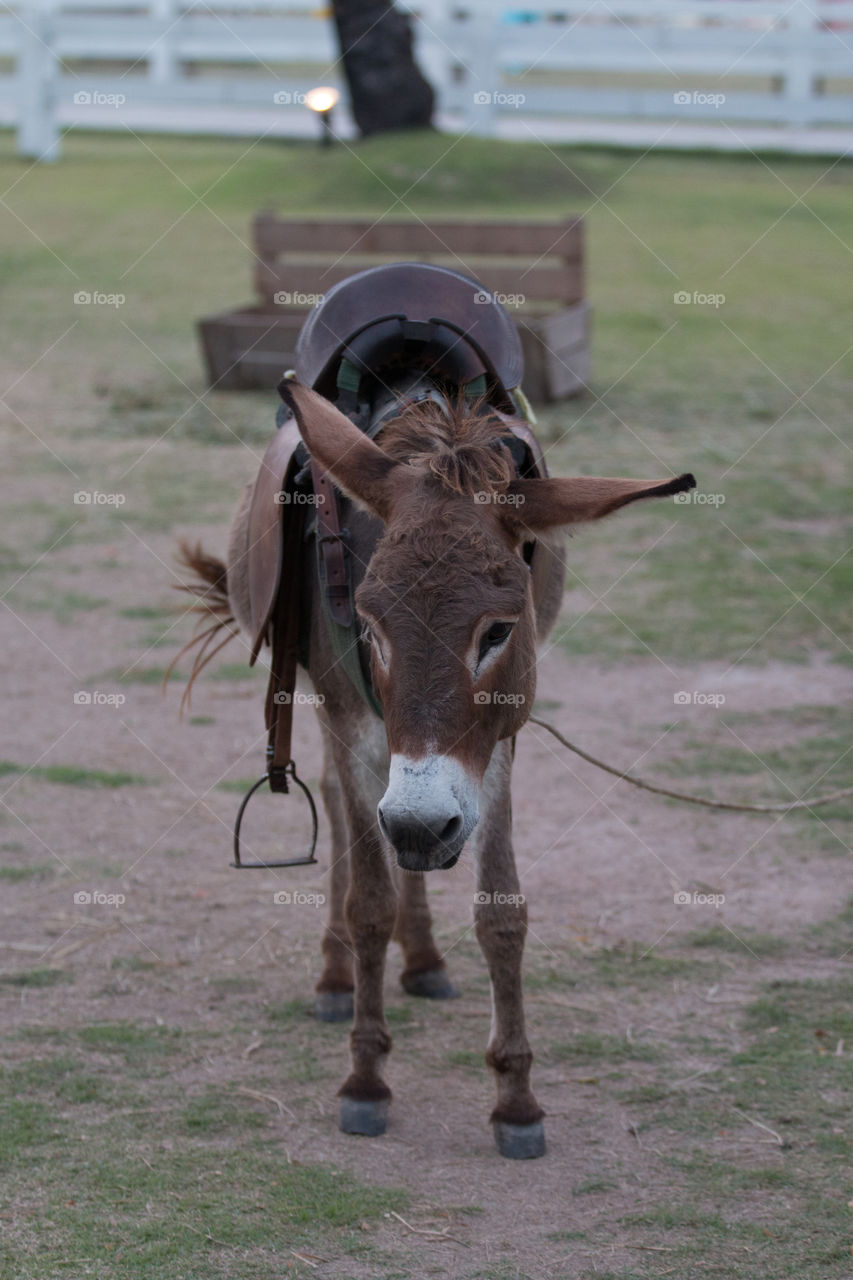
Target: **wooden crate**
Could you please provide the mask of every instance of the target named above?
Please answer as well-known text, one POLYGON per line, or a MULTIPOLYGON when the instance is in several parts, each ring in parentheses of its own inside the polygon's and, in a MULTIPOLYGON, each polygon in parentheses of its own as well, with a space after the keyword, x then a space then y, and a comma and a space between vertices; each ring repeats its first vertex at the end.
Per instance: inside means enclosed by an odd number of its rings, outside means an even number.
POLYGON ((520 330, 525 359, 524 390, 533 401, 548 402, 583 391, 590 379, 589 308, 584 298, 584 262, 583 221, 579 216, 556 222, 393 221, 284 219, 264 212, 253 220, 256 304, 199 321, 199 331, 211 387, 226 390, 271 388, 293 363, 296 337, 313 302, 334 284, 360 270, 389 261, 429 261, 475 277, 505 304, 520 330))

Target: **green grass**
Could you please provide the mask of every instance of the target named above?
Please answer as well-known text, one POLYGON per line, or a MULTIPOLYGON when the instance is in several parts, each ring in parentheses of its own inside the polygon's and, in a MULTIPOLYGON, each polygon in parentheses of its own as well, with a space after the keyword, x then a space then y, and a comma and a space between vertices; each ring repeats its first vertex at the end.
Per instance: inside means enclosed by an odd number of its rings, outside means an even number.
POLYGON ((610 1035, 582 1032, 575 1035, 568 1040, 552 1043, 549 1049, 549 1057, 554 1061, 586 1063, 595 1062, 656 1061, 661 1055, 661 1050, 656 1046, 610 1035))
POLYGON ((5 760, 0 762, 0 777, 17 774, 25 774, 29 778, 36 778, 51 783, 88 788, 106 788, 111 789, 133 785, 148 785, 150 780, 142 776, 125 772, 114 772, 69 765, 29 766, 5 760))
POLYGON ((714 925, 708 928, 696 931, 684 939, 686 944, 701 949, 715 949, 727 952, 735 952, 742 955, 745 949, 755 956, 774 956, 787 953, 791 948, 790 939, 770 934, 762 934, 740 927, 735 932, 720 925, 714 925))
POLYGON ((37 968, 0 973, 0 984, 25 988, 42 988, 51 987, 64 982, 74 982, 74 976, 69 972, 50 967, 37 967, 37 968))
POLYGON ((111 603, 106 597, 95 597, 73 591, 53 592, 46 598, 31 598, 27 600, 27 607, 38 612, 50 612, 57 623, 66 624, 79 621, 81 615, 87 615, 111 603))
POLYGON ((0 866, 0 879, 10 883, 18 883, 30 879, 46 879, 56 874, 56 867, 52 864, 35 864, 28 866, 0 866))
MULTIPOLYGON (((4 1220, 3 1273, 24 1280, 64 1274, 73 1258, 73 1273, 92 1271, 107 1280, 169 1280, 182 1275, 260 1280, 278 1272, 292 1249, 327 1250, 356 1257, 366 1248, 363 1232, 390 1211, 407 1212, 407 1196, 401 1190, 367 1185, 332 1165, 286 1159, 276 1108, 238 1093, 246 1075, 193 1093, 161 1071, 161 1050, 202 1050, 196 1033, 176 1038, 166 1029, 124 1022, 80 1029, 73 1048, 45 1055, 42 1049, 0 1071, 0 1167, 3 1171, 5 1203, 14 1207, 4 1220), (134 1084, 128 1084, 128 1051, 132 1056, 134 1084)), ((249 1080, 246 1084, 269 1090, 270 1082, 249 1080)))
POLYGON ((215 678, 224 681, 243 681, 254 678, 260 675, 265 675, 264 669, 260 667, 249 667, 248 662, 225 662, 216 667, 215 678))
POLYGON ((258 1109, 258 1105, 243 1097, 235 1097, 231 1092, 218 1088, 207 1088, 205 1092, 190 1099, 182 1111, 180 1122, 187 1132, 194 1135, 213 1135, 246 1128, 263 1128, 267 1122, 266 1115, 258 1109))

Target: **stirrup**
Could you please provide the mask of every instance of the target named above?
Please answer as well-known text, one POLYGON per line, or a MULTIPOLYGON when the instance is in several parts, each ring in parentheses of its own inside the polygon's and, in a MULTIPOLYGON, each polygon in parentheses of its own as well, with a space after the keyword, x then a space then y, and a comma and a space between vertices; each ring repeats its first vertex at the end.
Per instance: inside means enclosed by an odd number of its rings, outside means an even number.
POLYGON ((308 855, 300 858, 267 862, 258 861, 250 862, 243 861, 241 857, 240 834, 244 813, 251 798, 262 785, 270 780, 270 771, 265 772, 253 785, 243 798, 236 816, 233 835, 233 851, 234 859, 230 866, 240 869, 261 869, 291 867, 316 864, 317 860, 315 854, 318 831, 318 820, 316 806, 310 789, 296 774, 294 761, 290 760, 284 770, 276 789, 288 795, 287 775, 304 794, 310 807, 312 823, 312 835, 308 855))

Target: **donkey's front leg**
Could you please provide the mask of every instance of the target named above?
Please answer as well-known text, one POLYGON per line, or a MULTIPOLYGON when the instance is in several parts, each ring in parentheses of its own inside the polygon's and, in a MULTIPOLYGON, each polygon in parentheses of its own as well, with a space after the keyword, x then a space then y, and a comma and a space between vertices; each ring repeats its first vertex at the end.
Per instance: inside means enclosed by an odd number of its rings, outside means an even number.
POLYGON ((345 901, 350 879, 349 840, 343 794, 333 751, 331 734, 321 720, 323 732, 323 773, 321 781, 321 791, 331 830, 331 864, 329 876, 330 901, 328 918, 322 942, 324 965, 322 974, 316 986, 314 1010, 316 1019, 327 1022, 348 1021, 353 1017, 353 952, 345 919, 345 901))
POLYGON ((527 907, 520 893, 511 840, 510 778, 513 752, 509 742, 498 743, 484 779, 482 794, 483 803, 476 845, 478 884, 474 910, 477 937, 489 967, 492 999, 492 1025, 485 1059, 496 1075, 497 1104, 491 1115, 497 1148, 504 1157, 520 1159, 545 1155, 544 1114, 529 1086, 532 1055, 526 1035, 521 982, 521 962, 527 926, 527 907))
POLYGON ((336 750, 336 761, 343 790, 350 837, 350 884, 345 903, 346 922, 355 957, 354 1022, 350 1037, 351 1072, 340 1090, 340 1128, 345 1132, 375 1136, 385 1131, 390 1090, 382 1078, 382 1067, 392 1045, 383 1011, 383 983, 386 953, 395 923, 397 901, 391 873, 377 825, 376 806, 384 784, 375 770, 349 750, 336 750))
POLYGON ((350 1038, 352 1070, 340 1091, 340 1126, 343 1131, 375 1136, 385 1131, 390 1090, 382 1078, 382 1067, 391 1047, 391 1039, 384 1016, 383 983, 386 953, 396 917, 396 895, 374 818, 371 829, 364 830, 351 847, 351 882, 346 901, 346 920, 356 957, 354 1023, 350 1038))

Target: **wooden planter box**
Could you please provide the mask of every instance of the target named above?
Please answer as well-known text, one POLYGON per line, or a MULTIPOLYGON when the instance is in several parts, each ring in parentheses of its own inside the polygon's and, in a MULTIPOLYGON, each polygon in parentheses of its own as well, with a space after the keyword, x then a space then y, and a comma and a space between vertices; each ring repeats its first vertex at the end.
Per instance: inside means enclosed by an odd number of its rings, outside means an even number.
POLYGON ((590 311, 584 296, 583 219, 574 217, 562 222, 370 222, 362 220, 311 221, 282 219, 265 212, 254 220, 255 282, 258 300, 254 305, 200 320, 198 327, 211 388, 225 390, 274 389, 286 369, 293 367, 296 338, 314 299, 343 278, 384 261, 431 261, 473 276, 505 303, 519 330, 525 355, 524 390, 532 401, 546 403, 584 391, 590 380, 590 311))

